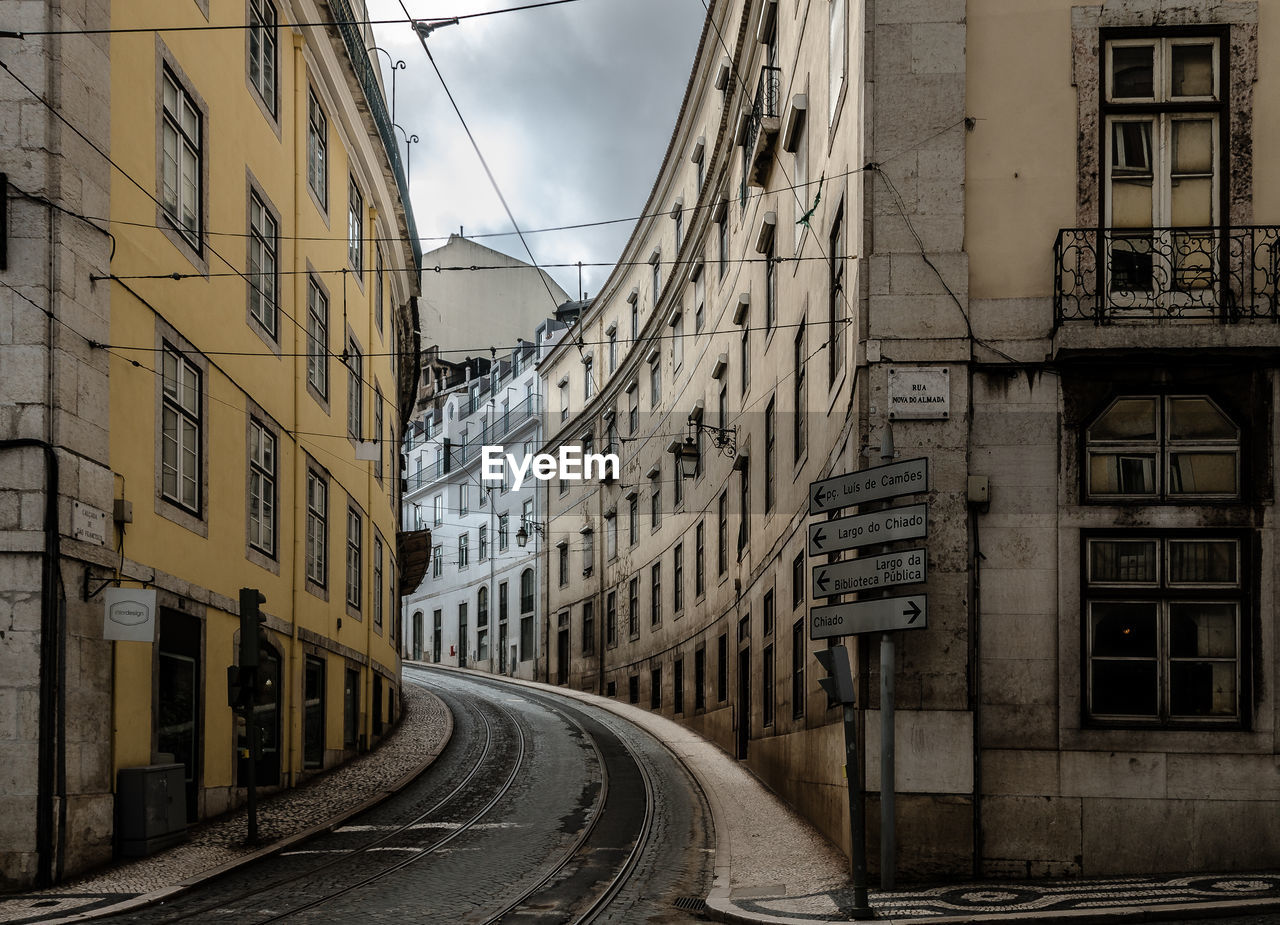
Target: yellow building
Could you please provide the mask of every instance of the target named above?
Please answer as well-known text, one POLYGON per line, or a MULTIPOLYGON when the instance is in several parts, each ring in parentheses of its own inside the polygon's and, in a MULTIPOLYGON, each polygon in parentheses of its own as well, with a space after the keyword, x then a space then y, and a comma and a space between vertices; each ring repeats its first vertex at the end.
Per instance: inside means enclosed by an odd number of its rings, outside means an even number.
MULTIPOLYGON (((50 305, 27 350, 35 383, 48 371, 49 393, 28 399, 0 393, 0 404, 28 401, 47 413, 29 428, 7 411, 0 437, 39 505, 38 447, 61 466, 57 524, 24 560, 9 554, 0 563, 43 622, 25 651, 5 647, 5 716, 13 703, 39 703, 39 722, 4 728, 16 762, 0 884, 50 882, 108 858, 130 810, 116 794, 120 770, 174 762, 184 768, 187 820, 215 815, 244 801, 247 760, 228 700, 228 668, 237 662, 240 588, 261 590, 268 637, 255 715, 265 731, 257 784, 288 787, 371 746, 399 715, 398 436, 416 377, 418 245, 402 166, 378 81, 362 0, 248 0, 244 2, 106 0, 88 4, 88 26, 112 28, 111 35, 68 36, 31 45, 59 68, 55 81, 31 67, 5 85, 5 106, 28 114, 35 159, 14 139, 2 163, 26 189, 21 276, 4 277, 16 313, 50 305), (115 587, 155 593, 153 642, 104 639, 104 599, 115 587), (61 700, 45 688, 50 666, 67 678, 61 700), (41 562, 57 561, 62 579, 41 581, 41 562), (46 246, 50 287, 36 289, 44 270, 46 246), (297 22, 345 23, 300 29, 297 22)), ((85 26, 54 11, 25 29, 67 29, 85 26)), ((15 522, 6 553, 38 534, 15 522)))

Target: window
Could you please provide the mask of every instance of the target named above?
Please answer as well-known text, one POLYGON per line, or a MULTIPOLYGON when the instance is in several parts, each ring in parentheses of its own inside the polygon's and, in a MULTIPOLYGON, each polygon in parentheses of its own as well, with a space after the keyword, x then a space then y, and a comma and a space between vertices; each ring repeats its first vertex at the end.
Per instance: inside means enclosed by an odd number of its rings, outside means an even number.
POLYGON ((792 628, 792 718, 799 719, 805 715, 806 699, 805 676, 807 649, 807 641, 805 631, 805 620, 802 618, 795 621, 792 628))
POLYGON ((1163 395, 1117 397, 1086 430, 1086 489, 1090 499, 1187 498, 1234 498, 1240 495, 1240 430, 1210 397, 1193 395, 1163 395))
POLYGON ((444 498, 442 494, 438 494, 433 497, 433 525, 438 526, 442 524, 444 511, 444 498))
POLYGON ((459 484, 458 489, 458 513, 465 516, 468 512, 468 486, 465 484, 459 484))
POLYGON ((257 419, 251 417, 249 426, 249 545, 270 557, 274 557, 275 549, 276 484, 276 437, 257 419))
POLYGON ((661 483, 659 475, 651 478, 651 532, 656 530, 660 527, 662 514, 661 505, 661 483))
POLYGON ((679 314, 672 328, 672 341, 673 363, 674 369, 678 369, 682 366, 684 349, 684 337, 683 314, 679 314))
POLYGON ((307 366, 307 383, 318 395, 321 400, 326 400, 328 396, 328 298, 314 277, 308 276, 307 366))
POLYGON ((748 322, 743 329, 740 343, 741 347, 740 358, 741 392, 742 396, 746 397, 750 382, 750 347, 749 340, 750 328, 748 322))
POLYGON ((348 372, 347 407, 347 425, 348 435, 353 439, 360 442, 363 438, 363 410, 362 391, 363 381, 362 372, 363 368, 362 355, 358 344, 353 339, 348 342, 346 363, 348 372))
POLYGON ((364 215, 363 198, 353 176, 349 178, 348 213, 348 262, 358 278, 363 278, 363 219, 364 215))
POLYGON ((684 604, 683 595, 684 591, 683 582, 683 560, 684 556, 682 543, 678 543, 674 548, 673 557, 673 612, 677 617, 681 614, 684 604))
POLYGON ((521 614, 534 612, 534 573, 532 569, 525 569, 521 575, 521 614))
POLYGON ((674 222, 675 242, 675 250, 678 251, 683 241, 684 224, 683 209, 683 204, 678 202, 675 210, 673 211, 672 216, 674 222))
POLYGON ((582 628, 582 655, 587 656, 594 654, 595 648, 594 635, 595 631, 594 624, 594 609, 592 601, 585 601, 583 605, 582 628))
POLYGON ((616 329, 611 329, 608 334, 608 353, 609 371, 611 375, 617 369, 617 336, 616 329))
POLYGON ((768 637, 774 633, 776 612, 775 597, 775 589, 772 588, 765 593, 763 600, 763 636, 768 637))
POLYGON ((771 239, 765 255, 765 316, 764 325, 767 337, 774 327, 777 317, 777 276, 775 263, 776 251, 776 239, 771 239))
POLYGON ((381 538, 375 535, 374 540, 373 585, 373 621, 375 627, 381 628, 383 624, 383 544, 381 538))
POLYGON ((629 500, 628 518, 629 522, 629 544, 633 546, 638 542, 638 497, 632 496, 629 500))
POLYGON ((384 439, 384 413, 383 404, 384 400, 380 388, 375 387, 374 422, 374 433, 373 438, 377 443, 378 456, 374 466, 374 477, 380 481, 383 477, 383 472, 385 448, 388 444, 384 439))
POLYGON ((655 562, 651 567, 651 627, 661 624, 662 612, 661 587, 662 583, 662 576, 661 562, 655 562))
POLYGON ((633 639, 639 635, 639 578, 634 576, 629 579, 628 592, 629 590, 629 634, 633 639))
POLYGON ((638 320, 638 303, 634 298, 631 302, 630 312, 631 332, 631 341, 634 343, 638 338, 639 323, 638 320))
POLYGON ((655 357, 650 363, 651 408, 656 409, 660 405, 661 399, 662 382, 661 369, 661 361, 659 357, 655 357))
POLYGON ((498 516, 498 550, 501 552, 508 550, 509 540, 509 515, 504 513, 498 516))
POLYGON ((727 490, 721 493, 718 500, 717 514, 718 550, 718 574, 723 576, 727 571, 728 564, 727 553, 727 490))
POLYGON ((248 242, 249 308, 251 315, 273 340, 278 336, 277 296, 278 286, 278 223, 257 194, 251 192, 249 199, 250 236, 248 242))
POLYGON ((844 86, 847 58, 846 23, 846 0, 830 0, 829 17, 829 48, 828 69, 829 73, 828 90, 829 126, 834 124, 844 86))
POLYGON ((465 531, 458 536, 458 568, 463 569, 467 568, 469 564, 469 558, 468 554, 469 548, 469 533, 465 531))
POLYGON ((660 709, 662 705, 662 672, 661 667, 656 667, 651 669, 651 709, 656 710, 660 709))
POLYGON ((696 543, 695 556, 695 597, 700 598, 705 594, 705 569, 704 565, 705 555, 705 522, 700 519, 695 530, 696 543))
POLYGON ((162 138, 162 174, 161 199, 165 212, 185 238, 197 251, 201 250, 203 183, 202 116, 193 99, 180 84, 166 65, 163 70, 162 107, 163 111, 162 138))
POLYGON ((1243 571, 1249 558, 1240 536, 1200 531, 1151 536, 1132 530, 1084 537, 1086 587, 1084 597, 1088 660, 1086 691, 1089 717, 1104 722, 1179 724, 1195 722, 1237 723, 1241 719, 1243 656, 1241 618, 1244 600, 1243 571))
POLYGON ((590 529, 581 534, 583 543, 582 550, 583 574, 586 575, 590 573, 592 569, 594 561, 594 533, 590 529))
POLYGON ((694 296, 695 310, 694 314, 695 324, 695 333, 699 333, 703 330, 705 323, 705 276, 700 272, 697 276, 694 283, 694 296))
POLYGON ((509 613, 508 590, 508 582, 504 581, 499 583, 498 590, 498 614, 500 623, 505 623, 508 619, 509 613))
POLYGON ((661 264, 659 255, 656 253, 651 257, 652 273, 653 297, 653 304, 656 309, 660 298, 661 286, 661 264))
POLYGON ((248 58, 249 80, 272 116, 277 114, 277 12, 270 0, 249 0, 249 45, 248 58))
POLYGON ((766 408, 764 425, 765 433, 765 511, 769 512, 773 510, 775 504, 776 494, 775 480, 777 475, 776 464, 776 426, 775 399, 771 398, 766 408))
POLYGON ((437 579, 442 577, 443 573, 443 545, 433 545, 431 556, 432 564, 432 577, 437 579))
POLYGON ((843 368, 844 360, 843 336, 844 320, 843 302, 845 297, 844 286, 845 263, 843 258, 844 248, 843 204, 840 206, 833 224, 829 244, 829 307, 828 312, 829 328, 828 349, 829 382, 834 383, 837 375, 843 368))
POLYGON ((806 599, 805 580, 805 556, 802 551, 793 559, 792 574, 793 609, 802 605, 806 599))
POLYGON ((749 495, 749 468, 744 464, 740 471, 740 516, 737 549, 740 560, 744 549, 749 544, 750 534, 748 529, 749 495))
POLYGON ((793 183, 795 189, 797 220, 794 224, 794 240, 795 254, 799 256, 804 235, 809 226, 809 212, 817 205, 811 200, 816 199, 816 195, 811 195, 808 189, 808 171, 807 112, 800 117, 795 139, 793 183))
POLYGON ((638 430, 638 389, 633 382, 628 394, 628 418, 629 432, 630 436, 635 436, 638 430))
POLYGON ((166 343, 163 352, 162 409, 161 493, 164 498, 198 515, 202 509, 202 372, 188 357, 166 343))
POLYGON ((560 404, 560 422, 566 421, 569 415, 569 385, 567 377, 559 384, 560 404))
POLYGON ((803 456, 806 449, 807 383, 805 369, 807 363, 805 329, 805 323, 802 319, 798 327, 793 350, 793 388, 794 412, 793 435, 793 458, 797 463, 803 456))
POLYGON ((706 649, 699 647, 694 654, 694 711, 704 710, 706 706, 706 649))
POLYGON ((594 393, 593 364, 593 359, 589 357, 583 360, 584 372, 584 399, 588 401, 593 397, 594 393))
POLYGON ((480 525, 478 529, 478 561, 484 561, 488 558, 489 552, 489 538, 487 525, 480 525))
POLYGON ((308 90, 307 178, 309 187, 316 197, 322 211, 328 211, 327 192, 327 119, 313 90, 308 90))
POLYGON ((721 217, 717 224, 718 258, 719 275, 721 280, 724 279, 727 271, 728 255, 728 223, 726 214, 721 217))
POLYGON ((717 702, 723 702, 727 699, 728 689, 728 638, 727 633, 722 633, 717 640, 717 702))
POLYGON ((559 584, 562 588, 567 585, 569 581, 569 550, 567 542, 563 541, 558 545, 558 564, 559 584))
POLYGON ((346 602, 351 608, 360 609, 362 598, 362 566, 361 562, 362 546, 362 519, 359 512, 349 508, 347 519, 346 563, 346 602))
POLYGON ((673 712, 676 714, 684 714, 684 683, 683 658, 675 658, 673 666, 673 712))
POLYGON ((775 715, 775 705, 774 650, 774 645, 770 644, 765 646, 762 651, 761 678, 762 712, 762 725, 768 727, 774 725, 775 715))
POLYGON ((384 288, 385 284, 384 275, 384 266, 380 248, 375 246, 375 271, 374 306, 376 327, 380 333, 384 330, 384 288))
POLYGON ((606 515, 606 551, 607 559, 611 561, 617 557, 618 543, 617 517, 615 513, 612 515, 606 515))
POLYGON ((1123 307, 1150 307, 1133 295, 1163 289, 1173 297, 1213 286, 1218 262, 1216 236, 1206 229, 1222 221, 1220 123, 1225 114, 1222 99, 1218 40, 1210 36, 1110 40, 1106 46, 1107 83, 1103 127, 1107 177, 1104 225, 1112 231, 1109 246, 1110 291, 1130 294, 1123 307))
POLYGON ((609 591, 606 597, 606 644, 611 647, 617 645, 617 593, 614 591, 609 591))

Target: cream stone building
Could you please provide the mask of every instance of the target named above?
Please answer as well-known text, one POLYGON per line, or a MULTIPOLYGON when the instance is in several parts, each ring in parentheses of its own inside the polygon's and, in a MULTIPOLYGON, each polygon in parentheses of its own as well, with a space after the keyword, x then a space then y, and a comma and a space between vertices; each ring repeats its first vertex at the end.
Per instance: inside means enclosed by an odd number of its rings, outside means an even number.
MULTIPOLYGON (((875 465, 888 426, 900 459, 927 458, 930 490, 909 498, 928 507, 927 582, 892 591, 927 595, 927 628, 896 634, 896 865, 906 875, 1046 876, 1267 867, 1280 862, 1280 841, 1267 821, 1278 807, 1274 529, 1276 347, 1280 130, 1264 115, 1280 86, 1266 50, 1280 48, 1279 11, 1249 0, 1151 0, 1074 4, 1067 0, 725 0, 712 4, 670 145, 635 233, 589 309, 542 364, 549 415, 547 450, 578 441, 619 448, 625 467, 617 482, 547 485, 546 677, 641 704, 685 723, 730 750, 847 851, 850 845, 840 717, 819 687, 809 616, 813 568, 831 560, 806 554, 811 482, 875 465)), ((873 869, 879 863, 879 637, 850 637, 860 700, 873 869)))

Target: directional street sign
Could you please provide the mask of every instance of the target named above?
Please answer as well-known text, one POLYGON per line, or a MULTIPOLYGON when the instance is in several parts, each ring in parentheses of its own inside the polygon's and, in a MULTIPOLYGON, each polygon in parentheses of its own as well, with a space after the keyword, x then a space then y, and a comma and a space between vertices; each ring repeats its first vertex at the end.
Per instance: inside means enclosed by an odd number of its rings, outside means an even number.
POLYGON ((809 493, 811 515, 827 513, 844 507, 929 490, 928 458, 920 457, 862 470, 811 483, 809 493))
POLYGON ((919 503, 866 514, 849 516, 830 521, 811 523, 809 529, 808 552, 810 556, 823 555, 859 547, 927 536, 927 504, 919 503))
POLYGON ((855 634, 884 632, 896 630, 925 628, 927 624, 927 595, 921 594, 816 607, 810 610, 810 637, 815 640, 855 634))
POLYGON ((812 597, 816 599, 852 592, 876 589, 903 584, 919 583, 926 580, 927 556, 925 548, 921 547, 827 565, 815 566, 812 570, 812 597))

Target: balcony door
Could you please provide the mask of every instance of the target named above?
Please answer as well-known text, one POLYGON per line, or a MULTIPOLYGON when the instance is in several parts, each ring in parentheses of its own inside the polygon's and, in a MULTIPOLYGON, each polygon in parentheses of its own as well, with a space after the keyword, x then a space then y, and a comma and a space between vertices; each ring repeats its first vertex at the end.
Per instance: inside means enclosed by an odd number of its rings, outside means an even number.
POLYGON ((1215 37, 1179 36, 1175 37, 1115 39, 1107 42, 1107 75, 1106 116, 1103 122, 1105 183, 1102 245, 1108 307, 1137 314, 1164 313, 1178 315, 1214 314, 1222 305, 1223 250, 1223 174, 1220 40, 1215 37))

